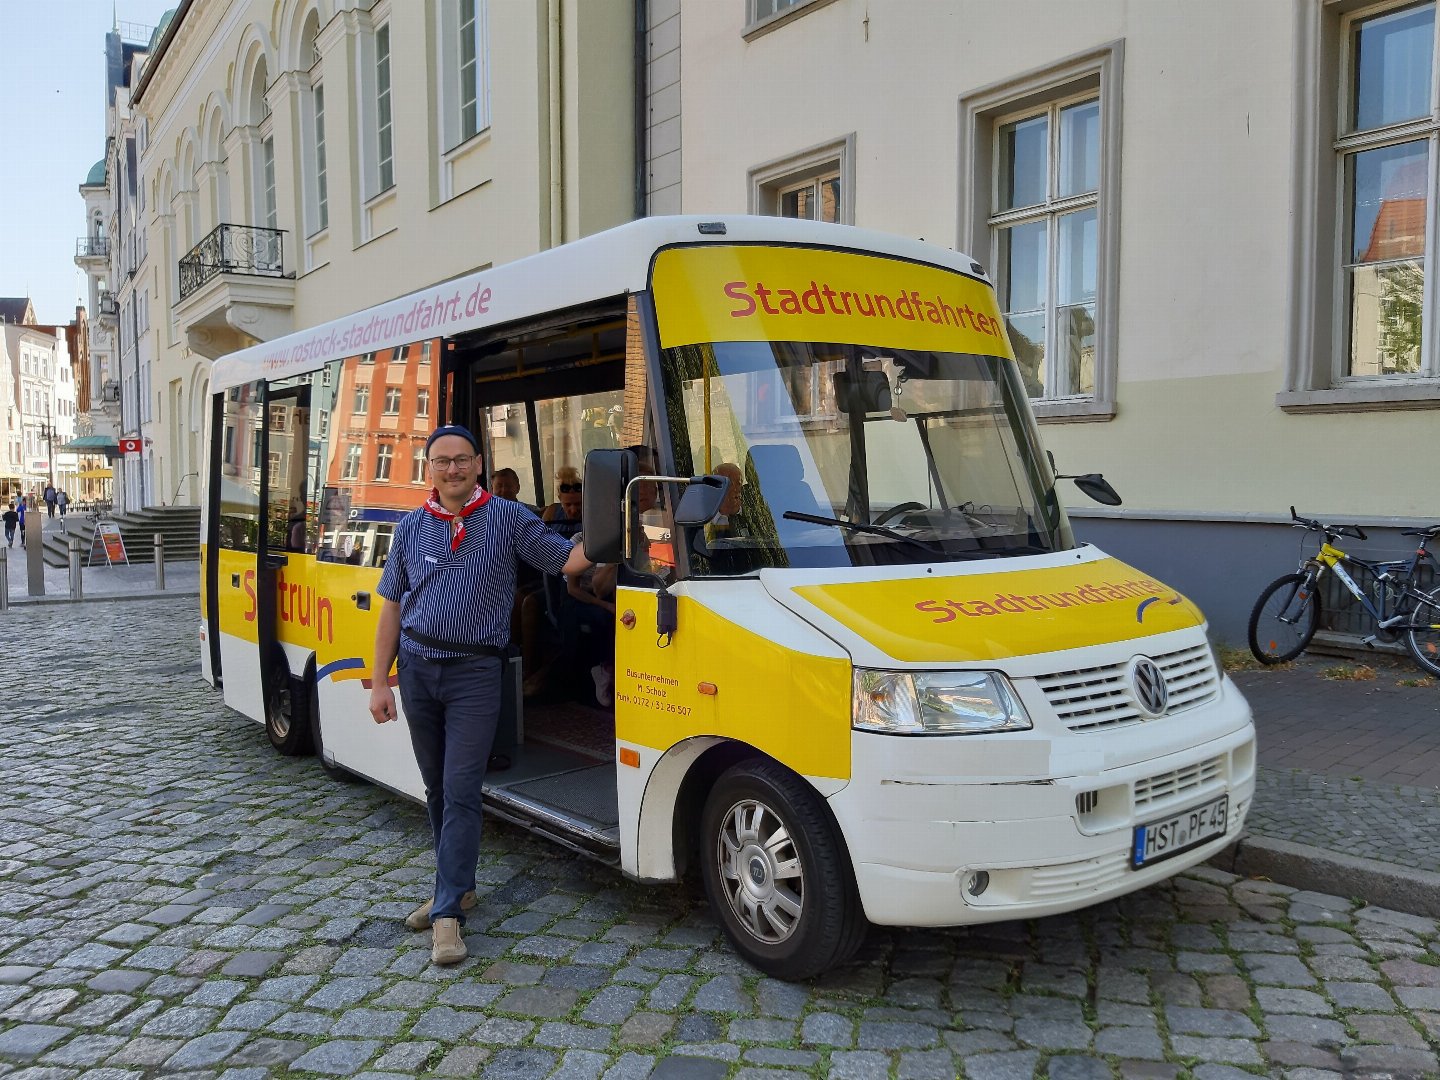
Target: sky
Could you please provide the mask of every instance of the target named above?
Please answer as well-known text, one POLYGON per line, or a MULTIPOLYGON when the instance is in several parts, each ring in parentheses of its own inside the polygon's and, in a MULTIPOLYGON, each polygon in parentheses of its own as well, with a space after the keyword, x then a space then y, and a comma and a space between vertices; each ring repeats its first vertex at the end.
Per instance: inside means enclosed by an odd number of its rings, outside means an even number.
POLYGON ((84 205, 78 190, 90 168, 105 155, 104 38, 116 21, 153 27, 178 0, 0 0, 0 171, 0 296, 31 296, 39 323, 68 323, 86 295, 86 275, 74 264, 75 241, 86 233, 84 205))

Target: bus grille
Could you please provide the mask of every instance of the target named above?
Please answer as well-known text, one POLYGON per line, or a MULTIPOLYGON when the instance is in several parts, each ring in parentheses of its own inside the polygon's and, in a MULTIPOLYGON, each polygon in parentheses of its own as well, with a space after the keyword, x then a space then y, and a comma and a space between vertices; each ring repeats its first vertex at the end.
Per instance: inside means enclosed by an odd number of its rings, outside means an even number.
MULTIPOLYGON (((1074 732, 1086 732, 1142 722, 1146 719, 1136 706, 1127 677, 1128 662, 1092 668, 1066 671, 1038 677, 1037 681, 1053 709, 1068 729, 1074 732)), ((1208 645, 1199 645, 1158 655, 1153 658, 1165 677, 1170 699, 1164 716, 1169 716, 1197 706, 1215 697, 1219 687, 1219 680, 1208 645)))
POLYGON ((1154 804, 1187 798, 1190 792, 1224 783, 1226 756, 1221 755, 1195 764, 1139 780, 1134 785, 1134 806, 1137 813, 1154 804))

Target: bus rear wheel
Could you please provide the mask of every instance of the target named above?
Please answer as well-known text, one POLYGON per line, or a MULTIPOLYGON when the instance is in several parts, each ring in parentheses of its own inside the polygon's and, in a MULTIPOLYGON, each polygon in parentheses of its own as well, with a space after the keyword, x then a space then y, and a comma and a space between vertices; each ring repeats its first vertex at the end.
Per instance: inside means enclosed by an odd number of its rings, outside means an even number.
POLYGON ((265 705, 265 729, 272 746, 284 756, 301 756, 312 750, 310 696, 304 681, 293 678, 287 669, 282 668, 275 671, 265 705))
POLYGON ((732 945, 749 963, 772 977, 793 981, 810 977, 847 960, 863 940, 866 925, 850 866, 850 859, 834 820, 816 792, 791 771, 771 761, 748 761, 734 766, 719 777, 707 798, 701 818, 701 867, 707 897, 732 945))

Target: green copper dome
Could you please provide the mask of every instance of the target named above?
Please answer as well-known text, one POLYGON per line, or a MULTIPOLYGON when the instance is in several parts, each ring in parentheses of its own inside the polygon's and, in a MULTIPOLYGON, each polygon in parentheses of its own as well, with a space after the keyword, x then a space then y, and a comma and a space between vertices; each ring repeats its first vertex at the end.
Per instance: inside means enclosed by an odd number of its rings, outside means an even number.
POLYGON ((87 186, 92 185, 104 185, 106 177, 106 159, 102 158, 93 165, 88 174, 85 183, 87 186))
POLYGON ((176 9, 172 8, 166 11, 162 16, 159 23, 153 32, 147 47, 147 52, 153 53, 156 47, 163 36, 175 13, 176 9))

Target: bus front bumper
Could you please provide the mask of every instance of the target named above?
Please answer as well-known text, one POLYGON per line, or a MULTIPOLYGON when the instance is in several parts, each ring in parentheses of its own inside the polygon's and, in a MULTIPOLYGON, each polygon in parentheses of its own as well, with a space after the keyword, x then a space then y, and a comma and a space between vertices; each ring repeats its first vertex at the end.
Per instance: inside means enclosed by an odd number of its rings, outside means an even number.
POLYGON ((1225 735, 1175 753, 1112 769, 1039 779, 965 778, 895 779, 904 770, 886 769, 888 756, 921 752, 921 740, 855 733, 856 776, 829 800, 847 840, 866 918, 879 925, 948 926, 1047 916, 1076 910, 1151 885, 1215 855, 1238 837, 1255 792, 1255 734, 1246 709, 1245 724, 1225 735), (1167 858, 1136 868, 1131 864, 1136 828, 1215 801, 1228 798, 1225 831, 1167 858))

